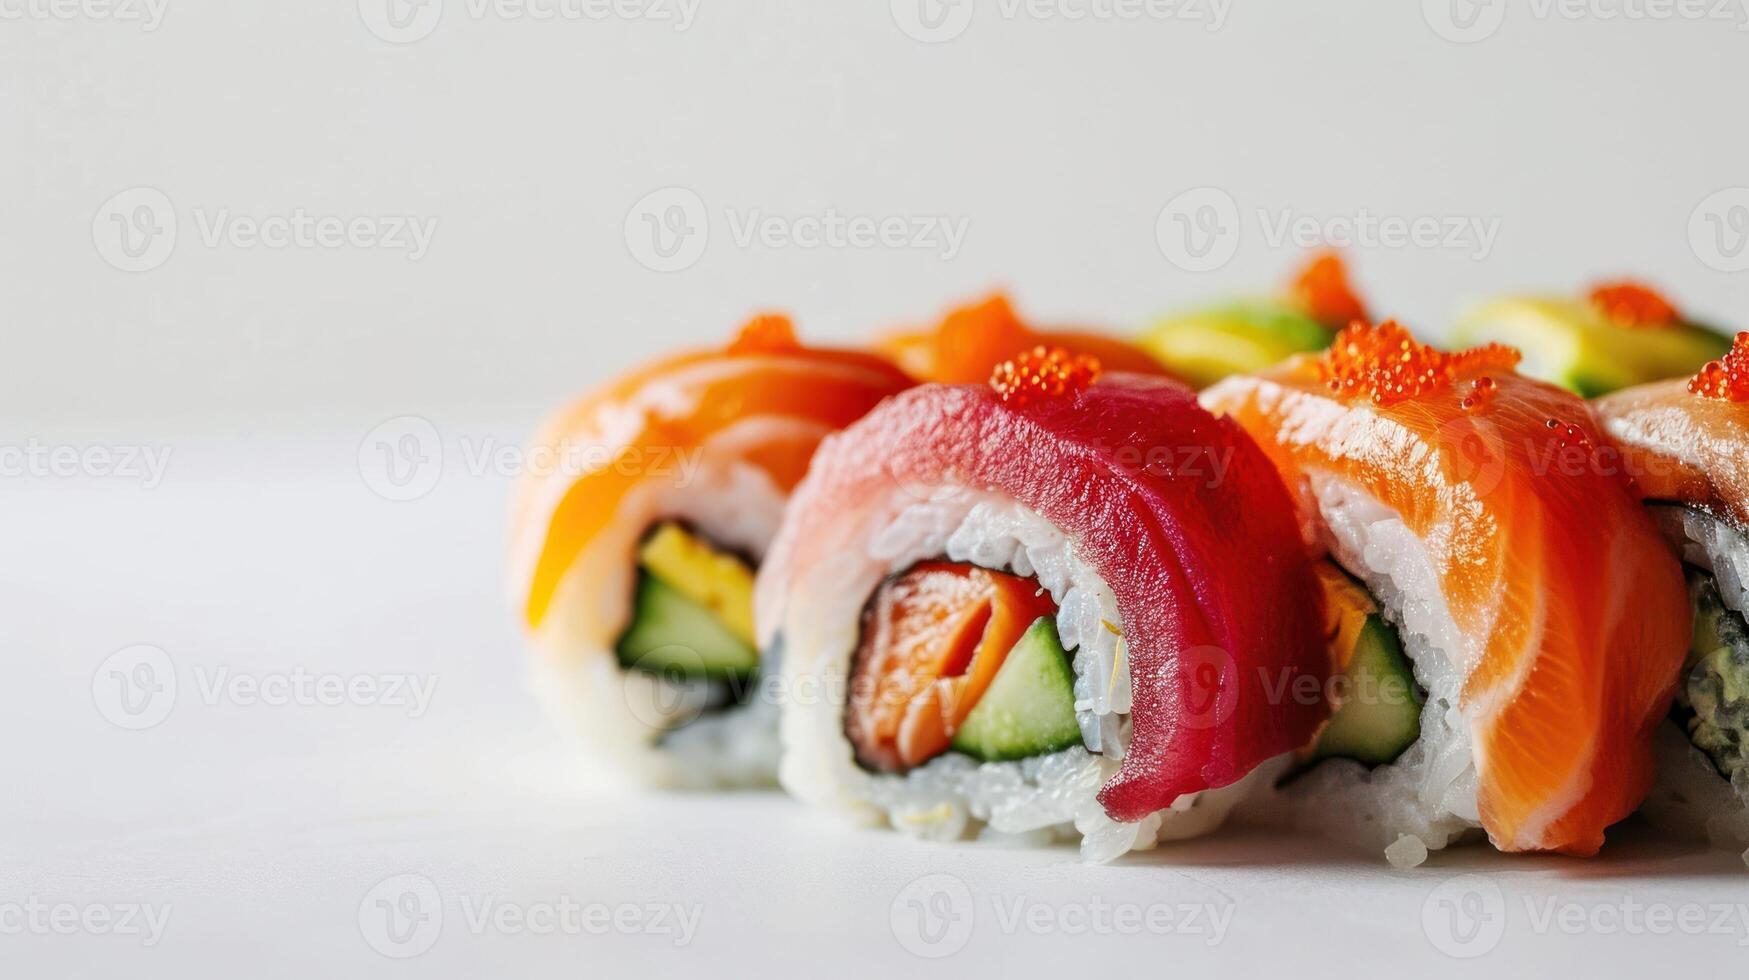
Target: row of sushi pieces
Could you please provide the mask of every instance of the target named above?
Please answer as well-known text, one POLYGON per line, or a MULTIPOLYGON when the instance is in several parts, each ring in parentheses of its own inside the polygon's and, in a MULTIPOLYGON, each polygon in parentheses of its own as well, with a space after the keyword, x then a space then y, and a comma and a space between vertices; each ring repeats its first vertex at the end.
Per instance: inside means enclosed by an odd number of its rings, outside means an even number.
POLYGON ((1509 299, 1483 306, 1456 328, 1454 351, 1422 343, 1393 321, 1374 322, 1335 256, 1317 256, 1286 294, 1171 318, 1134 343, 1092 331, 1031 328, 999 297, 953 312, 936 328, 886 337, 865 352, 804 346, 782 316, 756 317, 726 348, 682 354, 629 373, 567 407, 538 439, 591 465, 526 479, 515 500, 510 580, 517 609, 537 654, 539 687, 594 766, 644 783, 699 788, 781 784, 797 798, 927 839, 1074 840, 1093 862, 1214 830, 1235 812, 1266 825, 1345 839, 1412 867, 1434 849, 1484 837, 1500 850, 1595 854, 1611 826, 1643 807, 1659 825, 1749 844, 1749 332, 1730 342, 1640 284, 1614 283, 1577 300, 1509 299))

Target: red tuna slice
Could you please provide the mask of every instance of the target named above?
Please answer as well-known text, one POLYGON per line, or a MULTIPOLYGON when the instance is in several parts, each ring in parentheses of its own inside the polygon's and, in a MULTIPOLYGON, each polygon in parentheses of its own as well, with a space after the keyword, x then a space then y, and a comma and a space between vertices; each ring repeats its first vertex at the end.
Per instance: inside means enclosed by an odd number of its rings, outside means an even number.
POLYGON ((1288 492, 1267 457, 1239 426, 1202 408, 1190 389, 1168 379, 1109 373, 1083 389, 1008 401, 985 385, 926 385, 895 396, 822 446, 796 496, 763 575, 761 623, 776 626, 790 582, 803 583, 826 556, 851 546, 856 516, 903 488, 962 486, 1011 497, 1062 529, 1114 593, 1124 628, 1132 690, 1133 738, 1120 768, 1098 796, 1112 818, 1133 822, 1190 794, 1235 783, 1264 761, 1308 743, 1328 714, 1320 595, 1288 492))

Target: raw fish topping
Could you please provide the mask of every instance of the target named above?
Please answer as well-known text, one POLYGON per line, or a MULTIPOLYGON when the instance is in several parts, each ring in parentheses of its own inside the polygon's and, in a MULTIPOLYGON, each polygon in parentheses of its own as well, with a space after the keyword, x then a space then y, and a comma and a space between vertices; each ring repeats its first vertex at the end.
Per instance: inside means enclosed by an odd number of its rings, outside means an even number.
POLYGON ((730 355, 749 355, 793 352, 801 349, 791 319, 781 314, 760 314, 747 321, 727 349, 730 355))
POLYGON ((1365 321, 1369 319, 1364 305, 1351 288, 1345 265, 1337 254, 1328 252, 1319 255, 1310 262, 1292 284, 1292 294, 1296 303, 1307 315, 1333 329, 1339 329, 1357 321, 1365 321))
POLYGON ((920 331, 897 333, 885 339, 880 346, 902 368, 921 381, 960 384, 981 384, 989 379, 992 368, 1037 346, 1058 347, 1094 356, 1109 370, 1158 375, 1169 373, 1149 352, 1124 340, 1078 329, 1035 328, 1022 321, 1006 298, 996 293, 983 301, 952 310, 938 326, 920 331))
POLYGON ((985 692, 1019 639, 1038 618, 1056 615, 1056 604, 1036 581, 965 564, 936 561, 919 564, 881 587, 865 612, 864 633, 855 658, 846 730, 860 762, 874 770, 902 772, 942 753, 985 692))
POLYGON ((1688 388, 1691 393, 1706 397, 1739 402, 1749 401, 1749 332, 1740 332, 1735 335, 1731 349, 1723 358, 1709 362, 1689 381, 1688 388))
POLYGON ((1629 281, 1600 284, 1591 291, 1589 298, 1609 319, 1631 326, 1666 326, 1679 323, 1681 318, 1674 306, 1658 292, 1644 285, 1629 281))
POLYGON ((1495 343, 1459 352, 1446 352, 1418 342, 1397 321, 1389 320, 1375 326, 1360 321, 1342 329, 1329 350, 1317 361, 1319 373, 1328 388, 1342 397, 1369 398, 1375 405, 1384 406, 1429 394, 1450 386, 1461 375, 1478 370, 1512 370, 1520 360, 1517 349, 1495 343))
POLYGON ((1040 345, 998 365, 992 373, 989 383, 1005 403, 1019 407, 1039 398, 1054 398, 1078 395, 1096 380, 1103 371, 1099 360, 1091 356, 1074 354, 1062 347, 1048 347, 1040 345))

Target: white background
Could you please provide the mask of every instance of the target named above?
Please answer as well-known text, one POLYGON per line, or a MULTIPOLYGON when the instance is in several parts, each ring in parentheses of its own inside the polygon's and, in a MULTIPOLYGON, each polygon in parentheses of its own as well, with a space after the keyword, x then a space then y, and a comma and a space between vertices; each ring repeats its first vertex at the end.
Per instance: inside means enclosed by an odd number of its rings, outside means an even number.
POLYGON ((1275 285, 1301 254, 1265 229, 1285 216, 1462 219, 1498 228, 1490 248, 1360 247, 1351 256, 1374 306, 1436 335, 1465 301, 1503 289, 1569 290, 1599 275, 1644 274, 1698 316, 1740 326, 1749 290, 1731 247, 1690 231, 1729 218, 1749 175, 1749 33, 1734 19, 1627 18, 1620 0, 1568 16, 1528 3, 1479 9, 1481 39, 1456 42, 1446 4, 1232 0, 1217 31, 1207 2, 1162 19, 1042 18, 983 1, 938 44, 908 36, 917 7, 706 0, 683 31, 673 18, 542 19, 451 0, 397 41, 370 0, 169 0, 156 26, 41 0, 0 0, 0 442, 9 447, 146 448, 169 460, 157 479, 83 457, 68 476, 41 465, 0 477, 0 735, 0 929, 9 903, 169 904, 163 939, 0 932, 0 971, 10 976, 596 975, 826 971, 851 975, 1202 969, 1456 973, 1424 911, 1476 892, 1506 928, 1482 964, 1550 964, 1601 975, 1742 964, 1749 924, 1715 936, 1634 936, 1596 919, 1573 935, 1537 925, 1529 909, 1738 900, 1741 864, 1642 839, 1595 863, 1453 854, 1405 875, 1370 860, 1242 835, 1087 869, 1070 852, 924 847, 879 832, 845 830, 770 796, 602 801, 582 786, 522 688, 523 656, 500 590, 503 515, 509 480, 477 457, 515 442, 557 401, 669 346, 717 342, 754 309, 788 309, 810 336, 846 339, 931 318, 948 304, 1005 285, 1028 314, 1131 330, 1176 305, 1275 285), (677 903, 702 913, 690 945, 643 933, 540 937, 469 928, 464 904, 677 903), (1074 936, 1003 929, 994 904, 1019 900, 1067 913, 1095 902, 1231 905, 1234 924, 1218 945, 1195 935, 1074 936), (738 244, 733 224, 754 214, 792 218, 838 214, 963 221, 960 250, 738 244), (247 704, 201 692, 219 672, 269 678, 297 670, 346 678, 416 673, 438 684, 430 708, 247 704), (425 255, 388 248, 207 244, 203 227, 301 212, 351 221, 406 215, 436 227, 425 255), (407 872, 431 879, 444 922, 428 952, 403 962, 376 953, 358 916, 376 883, 407 872), (105 719, 100 664, 133 643, 163 649, 179 682, 172 710, 152 729, 125 732, 105 719), (1239 220, 1219 268, 1188 272, 1155 237, 1163 206, 1199 186, 1227 195, 1239 220), (931 965, 902 942, 908 883, 933 872, 955 875, 971 900, 964 950, 931 965), (697 194, 708 236, 687 268, 659 273, 641 262, 639 201, 672 186, 697 194), (126 271, 109 201, 135 187, 178 227, 142 271, 126 271), (417 500, 388 483, 373 441, 409 437, 433 460, 417 500))

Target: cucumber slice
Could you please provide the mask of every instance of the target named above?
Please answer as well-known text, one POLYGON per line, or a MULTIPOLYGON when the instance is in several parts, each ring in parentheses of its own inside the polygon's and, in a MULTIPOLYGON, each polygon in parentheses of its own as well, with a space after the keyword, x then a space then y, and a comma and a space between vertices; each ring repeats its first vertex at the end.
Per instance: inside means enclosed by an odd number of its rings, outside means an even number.
POLYGON ((676 522, 660 524, 647 538, 639 550, 638 563, 641 569, 690 600, 712 611, 741 641, 754 645, 753 600, 754 572, 740 557, 717 548, 676 522))
POLYGON ((651 575, 640 572, 631 623, 615 648, 622 666, 647 672, 670 674, 687 679, 726 679, 744 677, 758 667, 757 649, 743 641, 712 612, 651 575))
POLYGON ((1058 751, 1082 743, 1074 708, 1074 678, 1069 659, 1059 641, 1053 616, 1037 619, 1013 647, 977 704, 971 709, 952 741, 951 748, 982 761, 1015 760, 1058 751))
POLYGON ((1675 717, 1684 724, 1692 742, 1709 757, 1721 775, 1729 779, 1749 765, 1749 627, 1744 618, 1724 605, 1713 576, 1697 569, 1687 571, 1694 617, 1691 645, 1678 695, 1675 717))
POLYGON ((1423 697, 1413 677, 1411 665, 1402 652, 1396 633, 1379 615, 1373 613, 1359 633, 1347 670, 1348 696, 1324 730, 1312 753, 1313 760, 1332 757, 1350 758, 1372 767, 1393 761, 1418 738, 1423 697))

